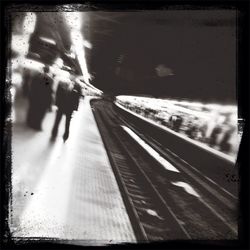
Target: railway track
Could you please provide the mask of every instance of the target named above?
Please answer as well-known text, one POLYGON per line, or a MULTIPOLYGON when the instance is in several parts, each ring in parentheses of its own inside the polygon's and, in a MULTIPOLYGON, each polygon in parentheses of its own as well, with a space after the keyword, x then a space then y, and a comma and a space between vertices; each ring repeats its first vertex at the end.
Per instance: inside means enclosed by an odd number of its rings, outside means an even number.
POLYGON ((100 100, 92 102, 95 117, 99 128, 121 191, 124 200, 138 241, 184 240, 189 239, 237 239, 237 207, 235 199, 217 186, 216 183, 210 182, 200 173, 190 169, 186 162, 181 161, 178 157, 160 146, 155 140, 142 134, 134 127, 116 114, 111 103, 100 100), (161 163, 145 151, 145 149, 134 140, 132 134, 138 135, 149 145, 154 148, 160 157, 169 159, 167 163, 174 168, 168 170, 164 169, 161 163))
POLYGON ((166 151, 171 152, 187 162, 198 170, 201 171, 203 175, 211 179, 215 182, 223 187, 227 191, 232 194, 236 197, 238 196, 238 182, 239 184, 238 168, 237 164, 226 158, 211 151, 197 145, 187 140, 176 135, 175 133, 168 129, 164 129, 142 119, 121 108, 116 105, 114 105, 115 112, 121 117, 127 121, 135 128, 139 131, 143 131, 143 135, 148 137, 149 139, 153 138, 157 143, 161 147, 166 149, 166 151))

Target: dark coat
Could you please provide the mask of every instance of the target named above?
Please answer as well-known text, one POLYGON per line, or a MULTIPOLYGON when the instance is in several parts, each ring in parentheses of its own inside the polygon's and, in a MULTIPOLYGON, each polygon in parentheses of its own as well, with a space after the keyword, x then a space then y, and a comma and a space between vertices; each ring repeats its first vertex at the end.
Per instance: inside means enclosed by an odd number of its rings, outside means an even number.
POLYGON ((30 103, 31 105, 35 105, 38 110, 41 109, 45 109, 49 108, 52 102, 52 91, 53 79, 49 75, 40 73, 36 73, 31 79, 31 81, 29 91, 29 95, 30 103))
POLYGON ((60 83, 59 81, 58 87, 56 93, 56 101, 55 103, 59 110, 60 110, 65 114, 71 114, 73 111, 78 109, 79 101, 81 93, 81 89, 75 84, 73 89, 71 89, 69 88, 67 83, 61 81, 60 83))

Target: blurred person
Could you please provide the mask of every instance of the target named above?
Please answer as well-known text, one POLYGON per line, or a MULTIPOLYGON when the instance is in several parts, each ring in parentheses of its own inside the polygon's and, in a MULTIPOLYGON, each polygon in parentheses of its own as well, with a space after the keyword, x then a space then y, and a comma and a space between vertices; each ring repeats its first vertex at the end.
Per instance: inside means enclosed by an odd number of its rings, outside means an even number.
POLYGON ((32 70, 28 68, 24 68, 23 75, 22 93, 22 95, 26 98, 30 97, 29 96, 29 91, 32 78, 33 71, 32 70))
POLYGON ((212 110, 208 117, 204 121, 204 122, 200 127, 202 141, 209 145, 211 147, 216 147, 217 144, 218 146, 218 138, 222 131, 221 129, 222 117, 217 109, 213 109, 215 110, 212 110))
POLYGON ((67 79, 61 80, 58 84, 56 94, 55 104, 58 108, 54 124, 52 131, 51 140, 55 140, 56 137, 58 132, 58 128, 63 115, 66 115, 65 129, 63 137, 64 142, 68 139, 69 135, 69 129, 73 111, 74 111, 78 110, 79 102, 81 94, 81 87, 76 81, 76 77, 72 74, 71 73, 70 78, 71 79, 67 79))
POLYGON ((14 122, 16 121, 16 113, 14 108, 14 104, 16 100, 16 97, 18 89, 20 89, 22 82, 22 73, 23 69, 21 63, 20 65, 21 58, 19 54, 13 50, 11 52, 10 65, 12 66, 8 69, 10 69, 7 79, 6 77, 6 82, 7 86, 9 86, 10 99, 7 101, 10 101, 10 110, 10 115, 11 116, 7 117, 7 120, 14 122))
POLYGON ((29 106, 27 116, 27 125, 32 128, 39 131, 42 130, 42 122, 46 113, 50 108, 52 103, 52 94, 53 78, 50 73, 49 66, 44 66, 43 71, 44 72, 36 72, 33 76, 30 83, 28 91, 29 106))
POLYGON ((217 112, 217 116, 215 118, 210 124, 212 123, 213 127, 212 128, 211 133, 208 140, 208 143, 210 147, 215 147, 213 148, 219 149, 219 144, 221 139, 223 135, 223 125, 222 125, 225 119, 226 118, 222 115, 218 113, 217 112))
POLYGON ((224 131, 223 136, 220 142, 219 146, 221 151, 225 153, 230 153, 236 147, 233 145, 237 145, 237 117, 235 120, 235 116, 234 114, 230 114, 228 115, 227 115, 225 120, 223 124, 223 129, 224 131))
POLYGON ((204 127, 205 133, 205 137, 208 142, 210 137, 212 133, 212 132, 216 125, 218 120, 219 114, 217 110, 212 110, 208 117, 207 118, 205 122, 207 124, 204 127))
POLYGON ((172 129, 177 132, 179 132, 181 126, 183 121, 182 117, 178 115, 171 115, 169 119, 170 124, 171 128, 172 129))
POLYGON ((207 120, 203 121, 202 120, 200 127, 199 125, 200 140, 201 142, 205 143, 209 142, 208 141, 206 134, 208 129, 208 125, 206 121, 207 120))
POLYGON ((198 139, 199 135, 199 121, 197 117, 191 117, 189 121, 188 121, 186 133, 190 138, 194 139, 198 139))
POLYGON ((220 124, 218 125, 216 125, 212 131, 211 136, 210 134, 209 145, 210 147, 214 147, 218 148, 219 141, 218 138, 221 133, 222 133, 222 129, 220 124))
POLYGON ((11 85, 10 89, 11 99, 11 121, 14 122, 16 121, 16 113, 14 108, 14 104, 16 100, 16 95, 17 91, 20 87, 22 83, 22 75, 18 68, 15 68, 11 73, 11 85))

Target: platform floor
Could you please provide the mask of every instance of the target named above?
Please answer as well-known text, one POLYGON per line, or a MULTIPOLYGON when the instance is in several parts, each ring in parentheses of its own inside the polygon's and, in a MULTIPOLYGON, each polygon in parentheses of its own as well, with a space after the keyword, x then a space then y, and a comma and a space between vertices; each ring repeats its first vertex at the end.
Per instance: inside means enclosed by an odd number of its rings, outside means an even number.
POLYGON ((92 245, 136 242, 135 237, 113 172, 89 104, 89 98, 85 98, 80 104, 78 112, 75 112, 71 123, 69 140, 64 143, 62 137, 64 130, 65 117, 61 122, 57 139, 52 143, 49 139, 55 116, 55 110, 47 114, 43 122, 43 131, 37 132, 28 128, 20 117, 24 117, 25 103, 16 107, 17 120, 13 127, 12 150, 12 208, 10 226, 14 237, 22 237, 57 238, 73 244, 92 245))

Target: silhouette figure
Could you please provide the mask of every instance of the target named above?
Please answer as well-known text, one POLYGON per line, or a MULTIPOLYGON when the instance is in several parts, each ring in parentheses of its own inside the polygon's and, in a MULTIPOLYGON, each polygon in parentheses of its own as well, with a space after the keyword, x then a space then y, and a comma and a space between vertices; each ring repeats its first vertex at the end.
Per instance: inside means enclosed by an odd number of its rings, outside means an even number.
POLYGON ((182 117, 178 115, 172 115, 169 119, 170 125, 173 130, 177 132, 179 132, 181 126, 183 121, 182 117))
POLYGON ((51 105, 52 99, 52 90, 53 80, 52 76, 50 76, 49 72, 49 68, 50 67, 46 66, 43 68, 43 72, 36 72, 32 78, 28 91, 29 107, 27 115, 27 125, 32 128, 36 130, 41 130, 42 122, 45 115, 51 105))
POLYGON ((58 85, 56 93, 56 99, 55 103, 58 108, 54 124, 52 131, 51 140, 55 140, 56 137, 58 132, 58 128, 63 115, 67 116, 66 117, 65 130, 63 137, 64 142, 68 139, 69 135, 69 129, 73 111, 78 109, 79 101, 81 94, 81 88, 79 84, 75 82, 75 78, 72 74, 69 81, 65 80, 58 83, 58 85))

